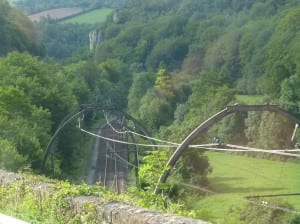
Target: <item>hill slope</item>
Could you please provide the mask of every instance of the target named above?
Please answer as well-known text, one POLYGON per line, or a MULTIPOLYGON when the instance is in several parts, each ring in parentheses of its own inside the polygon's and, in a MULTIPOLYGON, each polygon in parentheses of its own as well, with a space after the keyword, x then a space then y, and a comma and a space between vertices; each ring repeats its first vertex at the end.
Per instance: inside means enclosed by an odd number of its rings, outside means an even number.
POLYGON ((4 0, 0 0, 0 43, 0 55, 5 55, 7 52, 15 50, 22 51, 28 51, 33 54, 37 55, 41 54, 41 47, 39 44, 37 37, 36 32, 30 20, 25 16, 21 13, 14 9, 10 7, 8 3, 4 0))

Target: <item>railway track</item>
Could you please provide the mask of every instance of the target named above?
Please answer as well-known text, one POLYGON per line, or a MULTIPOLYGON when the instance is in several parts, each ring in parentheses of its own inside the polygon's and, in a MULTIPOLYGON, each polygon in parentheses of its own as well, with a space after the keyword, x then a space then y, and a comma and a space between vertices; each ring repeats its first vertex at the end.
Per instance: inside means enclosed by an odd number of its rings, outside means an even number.
MULTIPOLYGON (((92 153, 89 170, 87 177, 87 184, 94 184, 98 182, 103 186, 106 187, 115 192, 120 193, 126 188, 127 177, 128 173, 128 165, 123 161, 128 161, 128 150, 126 145, 115 142, 111 142, 103 139, 96 138, 93 145, 92 153)), ((104 124, 98 132, 99 135, 104 136, 111 139, 119 140, 123 141, 125 137, 123 134, 117 133, 110 127, 112 126, 116 129, 121 129, 121 125, 117 119, 110 121, 110 124, 104 124)))

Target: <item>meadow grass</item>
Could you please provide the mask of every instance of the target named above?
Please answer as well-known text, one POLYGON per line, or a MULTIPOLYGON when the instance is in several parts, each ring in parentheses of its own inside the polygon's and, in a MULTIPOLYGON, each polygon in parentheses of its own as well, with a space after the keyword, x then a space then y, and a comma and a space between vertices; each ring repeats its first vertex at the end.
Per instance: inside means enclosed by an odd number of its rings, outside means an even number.
POLYGON ((107 17, 113 10, 110 8, 102 8, 94 10, 93 10, 83 14, 78 15, 68 19, 63 20, 59 23, 83 23, 90 24, 101 23, 105 21, 107 17))
MULTIPOLYGON (((206 212, 206 217, 218 223, 223 223, 225 217, 232 213, 238 216, 242 207, 247 204, 246 196, 253 195, 275 194, 300 193, 300 162, 286 162, 274 161, 231 154, 211 152, 206 152, 213 170, 208 176, 210 187, 216 193, 209 195, 194 203, 193 208, 203 210, 206 212)), ((300 211, 300 196, 282 196, 280 197, 260 198, 259 200, 268 202, 269 200, 278 199, 285 201, 294 206, 295 210, 300 211)))
POLYGON ((263 102, 263 96, 257 95, 236 95, 235 97, 238 102, 243 103, 250 105, 257 104, 262 104, 263 102))

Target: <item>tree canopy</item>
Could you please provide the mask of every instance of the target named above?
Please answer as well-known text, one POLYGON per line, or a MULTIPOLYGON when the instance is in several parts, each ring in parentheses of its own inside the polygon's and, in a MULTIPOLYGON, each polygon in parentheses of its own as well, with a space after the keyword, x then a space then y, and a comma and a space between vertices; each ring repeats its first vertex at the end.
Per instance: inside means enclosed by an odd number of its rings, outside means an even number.
MULTIPOLYGON (((82 104, 109 105, 128 112, 141 122, 156 137, 179 143, 200 123, 230 104, 264 103, 278 104, 296 116, 300 116, 300 5, 298 0, 243 0, 132 0, 109 15, 105 23, 91 26, 75 24, 60 24, 55 21, 45 20, 35 26, 23 15, 15 9, 11 8, 5 0, 0 1, 0 167, 16 170, 29 166, 34 170, 38 170, 44 150, 51 136, 64 118, 69 114, 81 108, 82 104), (102 36, 94 52, 88 50, 88 35, 93 30, 102 36)), ((261 113, 242 113, 227 118, 215 126, 204 135, 197 139, 196 143, 210 142, 216 135, 226 142, 269 149, 292 148, 300 138, 299 133, 292 142, 290 138, 295 124, 274 113, 261 113)), ((73 123, 55 140, 56 149, 52 164, 47 164, 47 172, 54 168, 56 176, 74 178, 81 176, 85 167, 83 160, 88 156, 90 141, 78 133, 77 124, 73 123)), ((207 185, 206 175, 212 170, 203 150, 190 150, 183 158, 179 165, 178 178, 192 184, 207 185)), ((96 4, 96 1, 49 1, 49 4, 41 0, 34 6, 35 0, 17 1, 18 6, 23 2, 25 8, 30 6, 29 11, 55 7, 89 4, 96 4)), ((103 114, 95 113, 92 117, 96 117, 99 121, 88 120, 86 126, 96 129, 104 119, 103 114)), ((146 159, 154 161, 157 151, 151 155, 143 152, 146 159)), ((161 156, 167 157, 171 150, 163 152, 161 156)), ((251 215, 243 220, 256 220, 251 215)), ((152 164, 155 169, 159 169, 158 164, 152 164)), ((181 192, 173 193, 175 199, 181 192)), ((113 0, 105 3, 113 4, 113 0)), ((156 182, 152 180, 148 184, 156 182)))
POLYGON ((39 55, 43 54, 43 49, 39 43, 36 30, 35 30, 33 25, 29 19, 20 12, 10 7, 8 3, 4 0, 0 0, 0 55, 4 55, 10 51, 16 50, 21 51, 28 51, 35 55, 39 55))

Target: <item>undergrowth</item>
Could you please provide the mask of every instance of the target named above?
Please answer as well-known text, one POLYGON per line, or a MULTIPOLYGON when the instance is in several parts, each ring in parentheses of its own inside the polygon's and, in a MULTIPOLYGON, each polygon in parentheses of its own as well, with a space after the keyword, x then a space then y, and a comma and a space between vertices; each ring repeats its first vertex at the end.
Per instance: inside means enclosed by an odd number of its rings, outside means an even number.
POLYGON ((84 203, 79 210, 74 208, 71 201, 78 196, 94 196, 99 199, 103 204, 112 201, 118 201, 129 205, 159 210, 165 212, 175 213, 186 216, 190 213, 185 210, 183 206, 177 203, 173 203, 162 195, 154 195, 153 192, 141 190, 135 187, 129 188, 128 192, 124 194, 118 194, 111 192, 99 185, 95 185, 91 186, 84 183, 78 185, 74 185, 67 181, 59 181, 29 174, 22 174, 22 178, 9 184, 0 183, 0 212, 7 214, 32 223, 90 223, 103 223, 103 216, 99 211, 96 204, 92 202, 84 203))

